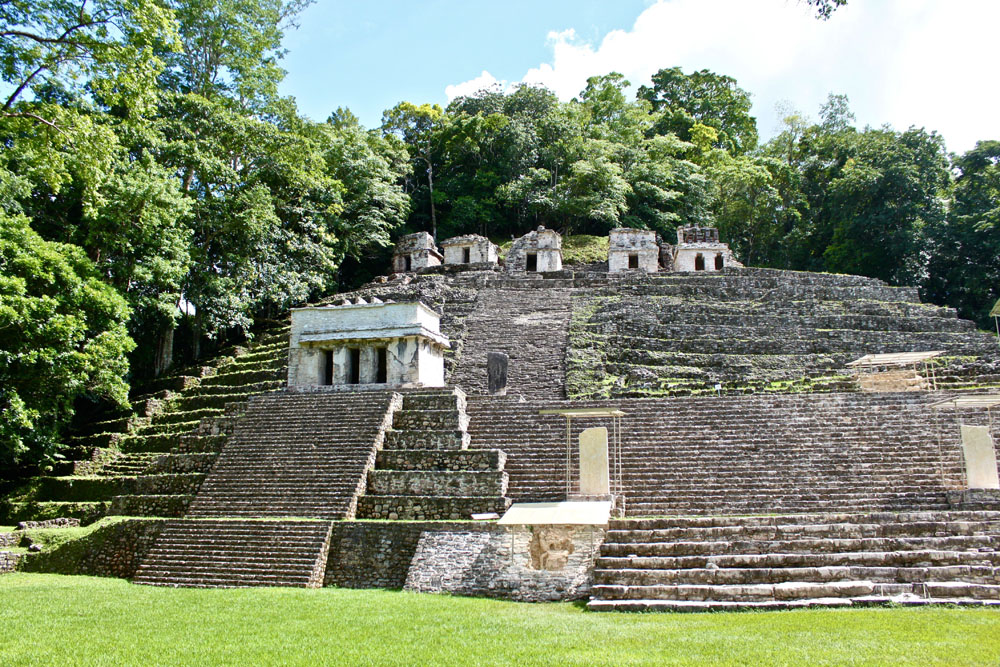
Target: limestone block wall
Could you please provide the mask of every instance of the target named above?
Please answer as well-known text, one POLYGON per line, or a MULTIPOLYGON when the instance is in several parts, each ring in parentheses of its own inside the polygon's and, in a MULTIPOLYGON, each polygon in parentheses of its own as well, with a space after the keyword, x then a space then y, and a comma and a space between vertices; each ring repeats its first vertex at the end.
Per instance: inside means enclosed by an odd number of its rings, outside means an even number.
POLYGON ((534 256, 535 266, 534 271, 541 272, 560 271, 562 266, 561 236, 556 232, 542 226, 514 241, 507 255, 505 265, 508 272, 524 272, 530 269, 528 256, 534 256))
POLYGON ((498 247, 483 236, 477 235, 466 235, 449 239, 442 242, 442 246, 445 265, 475 264, 489 264, 496 265, 498 261, 498 247))
POLYGON ((492 524, 464 522, 395 522, 391 523, 335 522, 324 585, 354 588, 405 588, 409 590, 495 597, 523 601, 566 600, 583 598, 589 594, 595 556, 603 540, 603 532, 585 527, 551 530, 532 530, 520 527, 513 531, 513 559, 511 552, 511 533, 503 527, 492 524))
POLYGON ((659 268, 660 247, 656 233, 652 231, 626 228, 612 229, 610 233, 608 264, 609 273, 619 273, 630 269, 644 271, 648 273, 656 272, 659 268))

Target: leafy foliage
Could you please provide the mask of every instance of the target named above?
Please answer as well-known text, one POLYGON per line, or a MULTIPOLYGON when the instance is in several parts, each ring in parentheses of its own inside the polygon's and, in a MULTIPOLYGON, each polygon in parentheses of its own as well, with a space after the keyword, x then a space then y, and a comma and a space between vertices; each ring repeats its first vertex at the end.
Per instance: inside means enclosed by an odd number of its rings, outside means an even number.
POLYGON ((102 282, 94 266, 76 246, 45 241, 30 228, 28 218, 0 213, 0 464, 32 462, 56 452, 58 431, 73 414, 73 401, 80 392, 89 392, 121 404, 127 403, 127 354, 134 346, 125 329, 129 311, 123 298, 110 286, 102 282))

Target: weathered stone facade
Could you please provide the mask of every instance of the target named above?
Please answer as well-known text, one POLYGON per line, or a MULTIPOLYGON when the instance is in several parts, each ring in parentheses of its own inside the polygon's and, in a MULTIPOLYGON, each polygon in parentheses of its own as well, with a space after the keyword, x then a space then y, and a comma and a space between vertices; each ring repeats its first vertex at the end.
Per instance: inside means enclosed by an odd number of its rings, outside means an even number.
POLYGON ((720 241, 718 229, 710 227, 697 227, 692 226, 677 228, 677 246, 665 246, 664 263, 669 260, 669 270, 680 272, 719 271, 725 268, 742 267, 733 254, 727 244, 720 241))
POLYGON ((401 236, 397 242, 392 260, 392 270, 397 273, 411 272, 441 265, 443 257, 436 247, 433 237, 427 231, 401 236))
POLYGON ((617 228, 610 231, 609 240, 608 269, 610 273, 619 273, 630 270, 654 273, 659 270, 660 254, 660 245, 658 236, 655 232, 646 230, 623 228, 617 228))
POLYGON ((562 239, 558 233, 539 225, 537 229, 513 241, 505 260, 506 271, 510 273, 558 271, 562 269, 562 239))
POLYGON ((335 524, 326 574, 326 585, 354 588, 404 588, 408 590, 494 597, 524 601, 583 599, 589 592, 594 557, 603 539, 603 531, 580 527, 564 530, 564 538, 569 540, 568 549, 557 549, 559 540, 548 540, 541 550, 538 545, 541 532, 522 527, 511 531, 494 524, 461 522, 445 523, 401 522, 387 523, 344 522, 335 524), (539 566, 541 558, 549 567, 539 566))
POLYGON ((497 265, 499 256, 498 247, 487 238, 483 236, 473 234, 450 238, 441 243, 445 265, 468 265, 475 268, 491 268, 497 265))

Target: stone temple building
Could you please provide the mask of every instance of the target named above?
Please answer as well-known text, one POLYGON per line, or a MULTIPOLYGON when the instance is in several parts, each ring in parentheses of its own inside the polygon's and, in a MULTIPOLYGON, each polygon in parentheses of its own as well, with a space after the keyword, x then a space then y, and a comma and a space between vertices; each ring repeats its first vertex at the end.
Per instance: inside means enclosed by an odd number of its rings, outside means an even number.
POLYGON ((617 228, 610 231, 609 238, 609 246, 608 267, 610 273, 618 273, 630 270, 639 270, 651 273, 658 271, 660 262, 660 243, 657 235, 654 231, 623 228, 617 228))
MULTIPOLYGON (((72 546, 77 571, 164 586, 336 586, 477 595, 530 601, 584 599, 591 610, 715 610, 956 602, 1000 604, 1000 491, 995 442, 1000 433, 1000 346, 950 308, 922 303, 917 290, 865 277, 741 267, 711 228, 682 228, 657 271, 652 261, 655 234, 615 229, 606 266, 563 264, 559 234, 540 227, 514 242, 503 267, 472 260, 478 240, 447 245, 443 257, 427 234, 403 237, 387 276, 308 307, 258 333, 252 343, 160 380, 133 397, 135 413, 109 415, 81 427, 73 439, 72 457, 30 484, 30 496, 0 506, 0 523, 65 516, 88 522, 108 514, 129 517, 72 546), (866 384, 857 362, 872 370, 907 362, 921 379, 902 391, 866 384), (462 250, 459 264, 439 266, 449 248, 462 250)), ((7 553, 0 546, 0 567, 66 568, 63 555, 7 553)))
POLYGON ((421 302, 385 303, 375 299, 370 303, 358 298, 356 303, 346 303, 342 305, 292 309, 288 370, 288 387, 306 387, 369 388, 373 385, 404 387, 439 387, 444 385, 443 350, 449 347, 449 341, 439 332, 440 315, 421 302))
POLYGON ((663 264, 669 270, 681 272, 704 271, 719 271, 727 267, 742 267, 736 260, 727 244, 720 241, 718 229, 711 227, 702 227, 690 226, 677 228, 677 246, 665 246, 663 264))
POLYGON ((445 265, 478 265, 482 264, 488 267, 497 265, 499 254, 498 247, 487 238, 479 235, 465 235, 448 239, 440 243, 443 251, 445 265))
POLYGON ((537 229, 515 240, 512 244, 507 256, 505 265, 508 272, 526 272, 530 273, 541 272, 558 271, 562 269, 562 239, 558 233, 539 225, 537 229))
POLYGON ((409 272, 441 265, 443 257, 436 246, 432 236, 426 232, 418 232, 400 238, 396 245, 392 261, 392 268, 395 273, 409 272))

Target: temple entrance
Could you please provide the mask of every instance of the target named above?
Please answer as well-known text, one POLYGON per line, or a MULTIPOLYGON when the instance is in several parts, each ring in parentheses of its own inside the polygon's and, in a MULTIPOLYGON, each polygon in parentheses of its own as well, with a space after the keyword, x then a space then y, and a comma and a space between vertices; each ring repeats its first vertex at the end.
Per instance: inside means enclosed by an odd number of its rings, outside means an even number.
POLYGON ((628 261, 628 269, 639 269, 639 258, 638 254, 629 254, 628 261))
POLYGON ((324 350, 324 368, 323 385, 333 385, 334 367, 334 355, 333 350, 324 350))
POLYGON ((526 263, 525 270, 528 272, 537 272, 537 254, 533 253, 528 253, 525 257, 526 263))
POLYGON ((695 271, 705 271, 705 259, 703 255, 699 253, 695 258, 695 271))
POLYGON ((387 383, 387 369, 388 365, 387 360, 387 348, 383 347, 376 348, 377 365, 376 374, 376 382, 382 384, 387 383))
POLYGON ((717 271, 724 269, 724 262, 723 258, 721 254, 717 254, 715 258, 715 268, 717 271))
POLYGON ((356 348, 350 348, 349 353, 348 384, 360 384, 360 349, 356 348))

